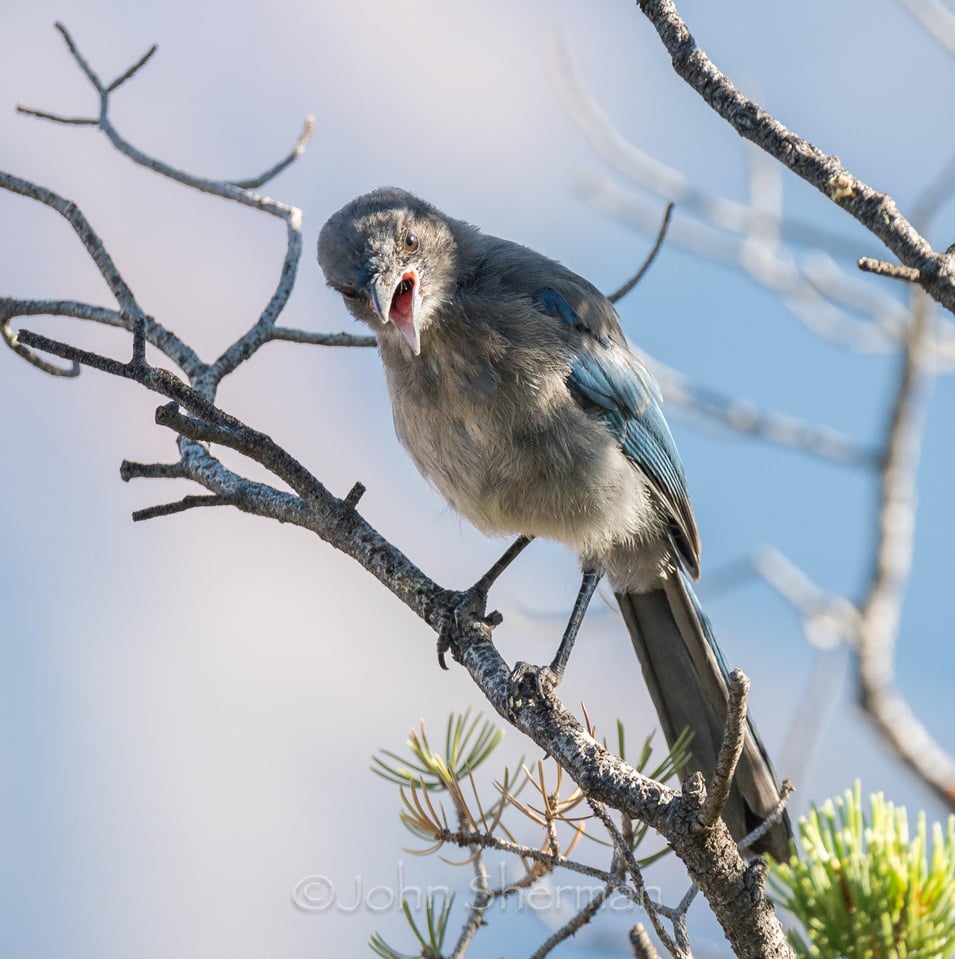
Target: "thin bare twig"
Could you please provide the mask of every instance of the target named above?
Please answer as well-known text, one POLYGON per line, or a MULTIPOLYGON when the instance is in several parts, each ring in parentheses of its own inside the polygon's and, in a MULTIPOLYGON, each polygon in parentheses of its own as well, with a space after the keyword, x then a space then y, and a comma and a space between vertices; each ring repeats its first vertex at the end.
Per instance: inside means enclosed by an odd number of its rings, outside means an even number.
POLYGON ((660 913, 665 910, 650 898, 643 879, 642 871, 633 854, 632 850, 602 803, 588 796, 588 804, 610 834, 617 855, 629 873, 636 893, 638 903, 642 905, 658 937, 668 951, 678 959, 689 959, 688 955, 667 931, 660 918, 660 913))
POLYGON ((64 125, 89 126, 99 126, 99 119, 94 117, 72 117, 26 107, 21 105, 17 105, 16 110, 20 114, 64 125))
POLYGON ((552 75, 565 108, 597 155, 612 169, 665 201, 674 201, 683 214, 694 214, 722 230, 743 235, 769 230, 775 232, 786 242, 803 246, 818 247, 850 256, 858 255, 858 242, 845 235, 823 230, 812 224, 783 219, 779 215, 757 210, 742 203, 708 193, 695 185, 683 174, 646 153, 638 144, 626 139, 598 101, 585 87, 572 59, 569 44, 558 36, 551 48, 553 63, 552 75))
POLYGON ((668 203, 653 246, 642 264, 634 275, 613 293, 606 295, 612 303, 616 303, 628 294, 641 280, 656 258, 662 246, 671 221, 674 204, 672 201, 668 203))
MULTIPOLYGON (((489 887, 488 875, 481 852, 479 849, 473 859, 474 878, 472 886, 475 896, 470 904, 468 916, 455 947, 448 959, 462 959, 480 927, 485 924, 485 915, 493 900, 493 895, 489 887)), ((459 829, 464 830, 467 825, 467 817, 464 811, 459 809, 459 829)))
MULTIPOLYGON (((146 315, 118 270, 97 233, 73 202, 47 189, 15 176, 0 172, 0 187, 39 202, 53 209, 67 221, 76 233, 99 272, 110 288, 119 306, 118 311, 71 301, 26 300, 0 297, 0 311, 5 328, 12 317, 31 315, 63 315, 121 327, 133 332, 139 323, 145 339, 160 350, 190 376, 196 375, 203 366, 195 352, 171 332, 146 315)), ((23 334, 16 336, 19 342, 24 342, 23 334)), ((5 329, 4 337, 11 345, 5 329)))
POLYGON ((69 367, 64 368, 51 363, 35 353, 27 346, 21 342, 19 335, 11 326, 9 322, 9 316, 4 315, 0 324, 0 334, 7 345, 16 353, 32 365, 50 375, 61 377, 75 377, 79 375, 81 369, 80 364, 74 361, 69 367))
POLYGON ((134 523, 160 517, 169 516, 195 508, 228 505, 236 505, 228 496, 216 494, 206 495, 189 495, 178 501, 141 509, 133 512, 132 517, 134 523))
POLYGON ((334 333, 327 333, 308 331, 284 327, 275 326, 270 330, 269 339, 306 344, 339 347, 377 347, 377 339, 372 335, 361 335, 342 332, 334 333))
POLYGON ((648 932, 641 923, 637 923, 630 931, 629 938, 635 959, 659 959, 658 953, 649 936, 648 932))
MULTIPOLYGON (((214 397, 218 382, 272 338, 270 333, 287 302, 293 286, 302 249, 301 210, 254 192, 252 187, 265 183, 297 158, 305 149, 314 125, 312 118, 307 119, 303 131, 290 154, 259 176, 238 181, 212 180, 191 175, 142 152, 120 136, 109 118, 110 94, 133 75, 153 56, 154 48, 149 51, 108 86, 104 85, 78 48, 70 34, 60 22, 56 25, 71 54, 99 95, 100 107, 96 122, 117 150, 136 163, 190 188, 222 197, 280 218, 287 223, 287 249, 277 287, 255 325, 234 343, 211 365, 194 364, 187 372, 192 383, 210 399, 214 397)), ((111 263, 109 276, 104 270, 105 265, 97 259, 106 257, 105 249, 85 221, 74 225, 107 281, 116 296, 123 314, 127 314, 135 336, 139 324, 148 338, 150 331, 130 292, 116 289, 110 279, 118 276, 111 263)), ((83 216, 47 190, 48 197, 43 200, 68 218, 83 216)), ((8 176, 0 186, 40 199, 27 191, 32 185, 8 176)), ((64 122, 65 118, 30 109, 30 114, 64 122)), ((134 341, 134 351, 141 348, 134 341)))
POLYGON ((733 669, 727 677, 728 697, 727 712, 721 745, 719 750, 713 775, 707 789, 707 797, 699 818, 700 825, 705 829, 710 828, 719 819, 730 793, 737 765, 744 746, 747 726, 747 701, 750 682, 741 669, 733 669))
POLYGON ((919 271, 913 268, 868 257, 862 257, 857 262, 858 267, 863 271, 877 275, 917 283, 921 280, 919 271))
MULTIPOLYGON (((742 851, 749 848, 766 834, 782 817, 788 803, 789 798, 795 789, 791 781, 787 779, 782 782, 780 789, 780 797, 773 809, 763 822, 738 843, 738 848, 742 851)), ((692 896, 696 893, 694 888, 688 895, 692 902, 692 896)))
POLYGON ((306 117, 303 129, 294 147, 287 156, 258 176, 246 179, 229 181, 233 186, 246 190, 258 188, 271 180, 290 165, 305 152, 312 135, 314 128, 315 120, 314 116, 310 115, 306 117))
POLYGON ((612 884, 605 884, 602 888, 579 910, 565 923, 543 942, 540 947, 531 954, 530 959, 543 959, 553 951, 560 944, 573 936, 591 921, 598 913, 614 890, 612 884))
POLYGON ((117 89, 123 84, 137 74, 146 64, 158 50, 158 44, 153 44, 142 57, 105 87, 105 93, 111 93, 117 89))

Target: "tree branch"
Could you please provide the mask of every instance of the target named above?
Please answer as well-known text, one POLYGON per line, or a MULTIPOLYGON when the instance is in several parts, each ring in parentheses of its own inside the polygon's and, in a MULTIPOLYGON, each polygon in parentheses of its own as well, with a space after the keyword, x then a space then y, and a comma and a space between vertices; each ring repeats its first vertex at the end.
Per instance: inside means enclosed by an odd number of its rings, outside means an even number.
POLYGON ((924 420, 927 387, 931 377, 925 344, 930 336, 929 312, 922 298, 916 303, 889 425, 885 464, 882 472, 874 564, 867 592, 859 607, 860 615, 855 639, 859 670, 859 697, 861 705, 900 757, 951 806, 955 808, 955 760, 939 746, 897 691, 894 681, 894 648, 913 555, 917 493, 916 482, 924 420))
POLYGON ((891 197, 876 191, 853 175, 834 157, 826 154, 808 141, 799 137, 744 95, 718 69, 697 44, 671 0, 639 0, 640 9, 654 26, 671 57, 675 71, 721 116, 743 137, 750 140, 851 215, 884 243, 902 263, 918 272, 920 283, 935 300, 951 311, 955 311, 955 269, 948 256, 937 253, 899 211, 891 197))
MULTIPOLYGON (((228 503, 246 512, 302 526, 359 563, 436 631, 443 620, 448 592, 427 576, 357 513, 357 490, 343 500, 333 496, 311 472, 267 435, 249 427, 213 404, 217 382, 275 336, 276 319, 286 302, 294 280, 301 249, 300 211, 227 182, 204 180, 179 171, 136 150, 116 133, 107 116, 109 92, 136 72, 149 58, 144 56, 108 88, 79 53, 68 33, 60 27, 69 49, 100 96, 100 126, 117 149, 137 163, 192 188, 233 200, 286 220, 287 251, 277 289, 253 327, 211 364, 203 364, 195 354, 143 312, 92 228, 74 204, 49 191, 9 175, 0 178, 0 186, 51 206, 70 222, 115 296, 120 310, 84 318, 116 321, 132 333, 131 359, 122 361, 24 330, 17 337, 27 347, 136 382, 172 401, 157 412, 157 422, 178 432, 181 463, 171 466, 126 463, 122 476, 190 478, 206 488, 212 496, 190 496, 175 504, 151 508, 155 516, 194 506, 228 503), (248 480, 225 468, 203 444, 209 442, 225 445, 263 466, 293 491, 286 492, 248 480), (175 360, 189 381, 150 364, 144 354, 147 340, 175 360)), ((724 824, 720 820, 702 835, 698 827, 700 804, 691 793, 679 794, 646 777, 602 747, 553 695, 545 695, 514 710, 510 702, 511 669, 493 646, 491 625, 477 612, 456 617, 450 629, 450 649, 498 712, 557 760, 593 802, 613 807, 659 831, 673 848, 710 903, 736 954, 743 958, 791 956, 769 900, 744 865, 724 824)), ((628 883, 604 873, 601 878, 634 895, 628 883)), ((12 301, 2 300, 0 309, 9 311, 12 301)), ((635 883, 640 873, 629 863, 635 883)))

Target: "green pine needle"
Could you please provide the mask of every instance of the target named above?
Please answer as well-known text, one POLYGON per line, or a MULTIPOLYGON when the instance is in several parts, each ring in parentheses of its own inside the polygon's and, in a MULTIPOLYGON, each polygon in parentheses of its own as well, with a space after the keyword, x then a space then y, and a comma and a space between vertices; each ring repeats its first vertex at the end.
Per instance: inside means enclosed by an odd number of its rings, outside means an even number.
POLYGON ((799 831, 804 853, 772 868, 770 880, 777 902, 800 920, 807 938, 791 932, 792 943, 798 955, 815 959, 949 959, 955 952, 955 816, 949 817, 946 830, 936 823, 931 829, 932 851, 928 857, 928 832, 924 813, 919 814, 914 838, 910 838, 907 811, 885 801, 881 793, 870 796, 868 823, 861 802, 859 782, 851 790, 800 820, 799 831))

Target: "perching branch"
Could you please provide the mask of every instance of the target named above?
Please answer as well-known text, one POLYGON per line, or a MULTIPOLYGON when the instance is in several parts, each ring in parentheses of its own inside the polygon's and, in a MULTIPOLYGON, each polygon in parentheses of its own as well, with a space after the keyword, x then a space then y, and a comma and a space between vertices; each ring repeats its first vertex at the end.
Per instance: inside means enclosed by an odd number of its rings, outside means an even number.
MULTIPOLYGON (((122 478, 187 478, 207 492, 139 511, 140 519, 208 505, 231 505, 247 513, 302 526, 361 565, 436 631, 446 620, 448 590, 426 575, 364 520, 356 510, 360 488, 343 499, 334 496, 306 467, 263 432, 246 425, 214 404, 221 380, 273 339, 363 345, 368 339, 288 330, 276 325, 293 287, 302 246, 300 210, 252 191, 282 169, 304 150, 308 129, 288 156, 259 177, 233 181, 198 178, 143 153, 122 138, 109 119, 109 95, 146 65, 152 50, 110 84, 103 83, 80 53, 65 28, 58 27, 70 51, 98 95, 100 107, 95 122, 117 150, 134 162, 186 186, 282 219, 286 225, 286 252, 276 288, 249 328, 210 364, 143 310, 92 226, 70 200, 20 178, 0 173, 0 187, 50 206, 68 221, 110 289, 119 309, 8 298, 0 299, 5 328, 13 317, 56 313, 128 329, 132 339, 129 359, 117 359, 25 330, 8 336, 11 343, 134 382, 170 401, 157 410, 156 422, 176 433, 181 460, 173 464, 123 464, 122 478), (226 446, 264 467, 291 492, 248 479, 224 467, 207 444, 226 446), (182 376, 148 362, 145 346, 148 342, 174 363, 182 376)), ((757 872, 745 866, 723 822, 700 832, 701 798, 689 789, 680 794, 645 776, 601 745, 552 694, 514 708, 511 699, 511 669, 492 644, 492 626, 478 610, 454 617, 449 633, 450 650, 498 712, 555 759, 594 804, 614 808, 658 831, 678 855, 712 907, 735 953, 741 957, 787 957, 791 955, 757 872)), ((605 872, 599 878, 633 894, 640 873, 620 849, 631 882, 605 872)), ((690 954, 681 916, 673 922, 680 955, 690 954)), ((50 120, 56 114, 25 110, 50 120)))

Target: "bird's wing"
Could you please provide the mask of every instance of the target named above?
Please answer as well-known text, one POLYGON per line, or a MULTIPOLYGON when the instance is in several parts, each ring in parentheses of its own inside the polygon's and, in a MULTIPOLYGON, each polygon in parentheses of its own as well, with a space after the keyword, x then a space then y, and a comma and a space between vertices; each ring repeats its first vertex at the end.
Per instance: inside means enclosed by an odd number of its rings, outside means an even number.
POLYGON ((584 409, 600 418, 608 425, 624 453, 647 478, 669 516, 671 541, 686 571, 695 579, 699 574, 700 541, 688 494, 682 465, 674 442, 661 410, 658 388, 642 361, 629 348, 620 330, 618 317, 610 301, 589 284, 567 271, 558 275, 552 283, 535 291, 531 299, 538 311, 567 324, 578 333, 572 354, 568 386, 573 396, 584 409))

